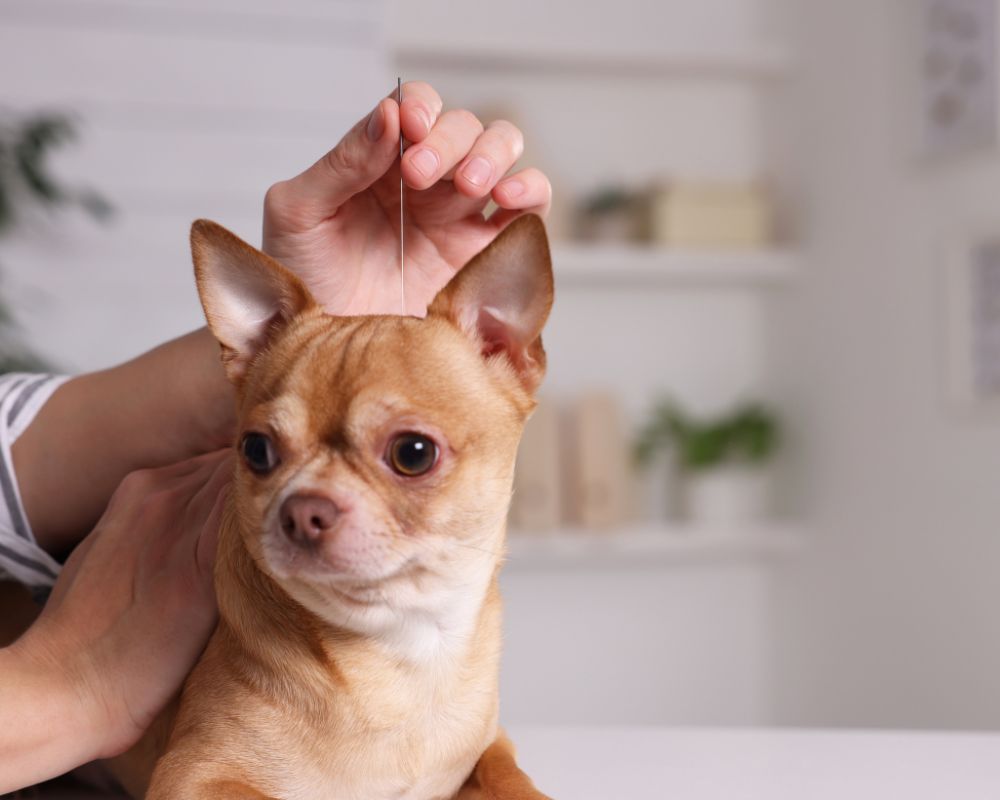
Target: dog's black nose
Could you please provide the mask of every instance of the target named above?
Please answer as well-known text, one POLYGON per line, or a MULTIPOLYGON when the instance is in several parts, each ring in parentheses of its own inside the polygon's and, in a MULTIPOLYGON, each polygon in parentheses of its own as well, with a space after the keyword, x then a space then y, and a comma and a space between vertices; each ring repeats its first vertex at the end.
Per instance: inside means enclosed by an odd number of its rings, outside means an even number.
POLYGON ((340 512, 337 506, 329 499, 321 496, 309 494, 296 494, 285 499, 280 510, 280 525, 286 536, 297 544, 308 544, 316 542, 323 534, 334 527, 340 512))

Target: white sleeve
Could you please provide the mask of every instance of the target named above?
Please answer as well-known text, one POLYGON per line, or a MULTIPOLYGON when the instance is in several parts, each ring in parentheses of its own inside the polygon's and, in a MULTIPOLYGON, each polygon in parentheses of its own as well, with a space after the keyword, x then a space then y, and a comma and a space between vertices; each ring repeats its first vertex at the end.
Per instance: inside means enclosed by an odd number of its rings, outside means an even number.
POLYGON ((55 390, 70 378, 62 376, 16 373, 0 375, 0 578, 12 578, 29 587, 38 589, 51 587, 62 566, 40 547, 35 540, 23 508, 11 455, 11 448, 55 390))

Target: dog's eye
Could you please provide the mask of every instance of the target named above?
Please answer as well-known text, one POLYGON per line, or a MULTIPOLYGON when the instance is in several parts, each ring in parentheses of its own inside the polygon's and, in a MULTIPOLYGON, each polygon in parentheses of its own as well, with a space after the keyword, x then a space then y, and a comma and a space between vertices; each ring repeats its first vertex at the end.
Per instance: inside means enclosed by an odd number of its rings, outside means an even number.
POLYGON ((435 464, 437 460, 437 445, 429 438, 417 433, 404 433, 395 437, 390 444, 388 454, 388 463, 395 472, 406 477, 414 477, 428 472, 435 464))
POLYGON ((249 468, 255 473, 264 474, 273 470, 278 465, 278 459, 270 439, 264 434, 251 432, 244 435, 241 445, 242 454, 249 468))

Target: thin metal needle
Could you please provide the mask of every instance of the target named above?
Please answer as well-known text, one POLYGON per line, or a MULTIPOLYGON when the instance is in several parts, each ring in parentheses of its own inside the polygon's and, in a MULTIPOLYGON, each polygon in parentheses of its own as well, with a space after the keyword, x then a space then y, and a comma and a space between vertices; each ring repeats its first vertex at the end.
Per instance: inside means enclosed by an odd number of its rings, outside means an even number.
MULTIPOLYGON (((400 164, 399 206, 400 258, 400 285, 401 315, 406 315, 404 255, 404 184, 401 171, 404 144, 401 123, 401 112, 400 114, 399 152, 400 164)), ((397 77, 397 102, 401 110, 402 94, 401 77, 397 77)))

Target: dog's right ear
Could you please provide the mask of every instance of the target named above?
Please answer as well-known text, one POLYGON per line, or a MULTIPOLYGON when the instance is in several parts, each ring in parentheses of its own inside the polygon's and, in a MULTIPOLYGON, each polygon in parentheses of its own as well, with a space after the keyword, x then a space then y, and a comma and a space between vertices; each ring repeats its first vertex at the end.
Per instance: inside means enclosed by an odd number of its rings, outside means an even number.
POLYGON ((208 325, 222 349, 222 360, 227 375, 233 383, 239 384, 252 358, 265 347, 269 338, 292 318, 316 303, 304 284, 280 263, 248 244, 218 224, 207 220, 197 220, 191 227, 191 245, 198 290, 208 325))
POLYGON ((543 221, 535 214, 526 214, 513 221, 485 248, 465 265, 434 298, 428 309, 428 316, 443 316, 476 341, 484 357, 503 356, 513 368, 527 391, 534 395, 544 375, 546 360, 541 334, 553 302, 553 277, 549 247, 543 221))

